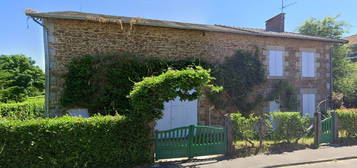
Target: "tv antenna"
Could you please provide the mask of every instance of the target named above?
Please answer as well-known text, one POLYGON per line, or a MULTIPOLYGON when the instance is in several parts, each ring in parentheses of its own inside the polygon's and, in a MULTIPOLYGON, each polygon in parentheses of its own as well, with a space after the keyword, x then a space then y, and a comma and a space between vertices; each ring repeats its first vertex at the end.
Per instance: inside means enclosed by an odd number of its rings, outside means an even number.
POLYGON ((82 0, 79 1, 80 5, 80 9, 79 9, 81 13, 82 11, 82 0))
POLYGON ((294 5, 298 2, 294 2, 287 4, 285 4, 285 1, 287 0, 281 0, 281 6, 280 10, 281 8, 281 13, 282 13, 285 11, 283 10, 290 6, 294 5))

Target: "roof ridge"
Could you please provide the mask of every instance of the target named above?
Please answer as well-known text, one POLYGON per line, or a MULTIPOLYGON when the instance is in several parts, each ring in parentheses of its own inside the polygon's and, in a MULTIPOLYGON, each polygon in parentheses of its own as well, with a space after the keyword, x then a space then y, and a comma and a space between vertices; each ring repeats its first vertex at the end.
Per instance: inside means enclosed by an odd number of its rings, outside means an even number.
POLYGON ((242 34, 260 36, 267 37, 286 38, 297 39, 310 40, 331 42, 338 43, 346 43, 347 40, 334 39, 314 36, 303 35, 298 33, 286 32, 273 32, 267 31, 263 29, 252 28, 238 27, 222 25, 215 24, 215 25, 204 24, 190 23, 183 22, 162 20, 148 19, 137 17, 120 16, 101 14, 97 14, 84 12, 72 11, 66 11, 44 12, 39 12, 29 9, 25 10, 25 14, 30 17, 45 18, 67 19, 74 20, 84 20, 97 22, 110 23, 130 23, 135 19, 140 18, 140 20, 135 20, 135 24, 146 26, 161 27, 179 29, 199 30, 204 31, 220 32, 242 34))

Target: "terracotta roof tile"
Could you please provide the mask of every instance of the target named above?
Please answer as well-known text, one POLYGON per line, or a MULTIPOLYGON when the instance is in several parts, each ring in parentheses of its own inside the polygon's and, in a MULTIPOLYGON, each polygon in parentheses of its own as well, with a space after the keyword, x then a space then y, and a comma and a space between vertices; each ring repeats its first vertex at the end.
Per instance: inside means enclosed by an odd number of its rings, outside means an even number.
POLYGON ((344 39, 349 41, 349 44, 357 44, 357 34, 355 35, 354 35, 344 38, 344 39))

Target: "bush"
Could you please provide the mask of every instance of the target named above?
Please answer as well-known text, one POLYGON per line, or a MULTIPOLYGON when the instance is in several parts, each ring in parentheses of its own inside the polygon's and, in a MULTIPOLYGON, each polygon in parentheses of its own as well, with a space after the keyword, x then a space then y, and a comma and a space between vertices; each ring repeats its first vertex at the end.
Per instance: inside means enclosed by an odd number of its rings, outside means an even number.
POLYGON ((31 98, 24 102, 19 103, 1 104, 0 105, 0 117, 4 117, 10 119, 22 120, 29 119, 33 119, 43 117, 44 113, 44 98, 45 97, 41 96, 39 97, 31 98))
POLYGON ((302 137, 310 123, 310 118, 307 116, 301 116, 300 112, 273 112, 271 114, 274 127, 272 137, 275 140, 279 141, 283 140, 289 143, 293 142, 297 143, 300 138, 302 137))
POLYGON ((256 128, 259 121, 259 117, 251 115, 248 118, 243 116, 241 113, 232 113, 231 115, 231 119, 233 122, 233 134, 234 140, 245 140, 249 142, 251 142, 256 134, 256 128))
POLYGON ((338 120, 340 124, 342 130, 346 131, 348 137, 355 136, 357 135, 357 110, 356 108, 354 109, 340 109, 336 110, 338 116, 338 120))
POLYGON ((31 168, 56 168, 69 167, 96 168, 100 167, 107 168, 132 167, 145 164, 151 162, 152 158, 150 147, 151 143, 151 129, 145 124, 131 121, 121 116, 97 116, 90 118, 79 118, 66 116, 54 119, 45 119, 18 121, 12 120, 0 120, 0 150, 0 163, 1 167, 12 168, 24 167, 31 168))

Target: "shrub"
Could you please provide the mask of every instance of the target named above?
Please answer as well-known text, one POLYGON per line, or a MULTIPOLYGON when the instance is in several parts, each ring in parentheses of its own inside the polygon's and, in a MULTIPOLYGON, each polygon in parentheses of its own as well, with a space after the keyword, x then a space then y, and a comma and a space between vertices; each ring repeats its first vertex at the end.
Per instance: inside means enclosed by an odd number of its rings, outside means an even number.
POLYGON ((45 97, 41 96, 39 97, 31 98, 26 101, 19 103, 0 104, 0 117, 5 117, 9 119, 16 119, 21 120, 38 118, 43 117, 44 113, 44 98, 45 97))
POLYGON ((151 130, 146 123, 136 123, 121 116, 116 116, 97 116, 90 118, 81 118, 65 116, 60 118, 50 119, 26 120, 25 121, 5 120, 0 120, 0 163, 0 167, 15 168, 21 167, 34 168, 45 168, 49 167, 54 168, 70 167, 93 168, 103 167, 107 168, 132 167, 151 162, 152 158, 150 147, 151 143, 151 130))
POLYGON ((254 138, 254 137, 256 134, 256 128, 259 121, 259 117, 255 116, 251 114, 249 117, 245 117, 240 113, 232 113, 231 115, 231 119, 233 122, 233 136, 235 140, 245 140, 251 143, 254 138))
POLYGON ((282 140, 286 141, 288 143, 295 142, 296 144, 301 137, 302 137, 310 123, 310 118, 307 116, 301 116, 300 112, 273 112, 271 114, 274 127, 272 137, 275 140, 281 141, 282 140))
POLYGON ((346 131, 348 137, 355 136, 357 135, 357 110, 356 108, 354 109, 340 109, 336 110, 338 116, 338 120, 340 124, 342 130, 346 131))

